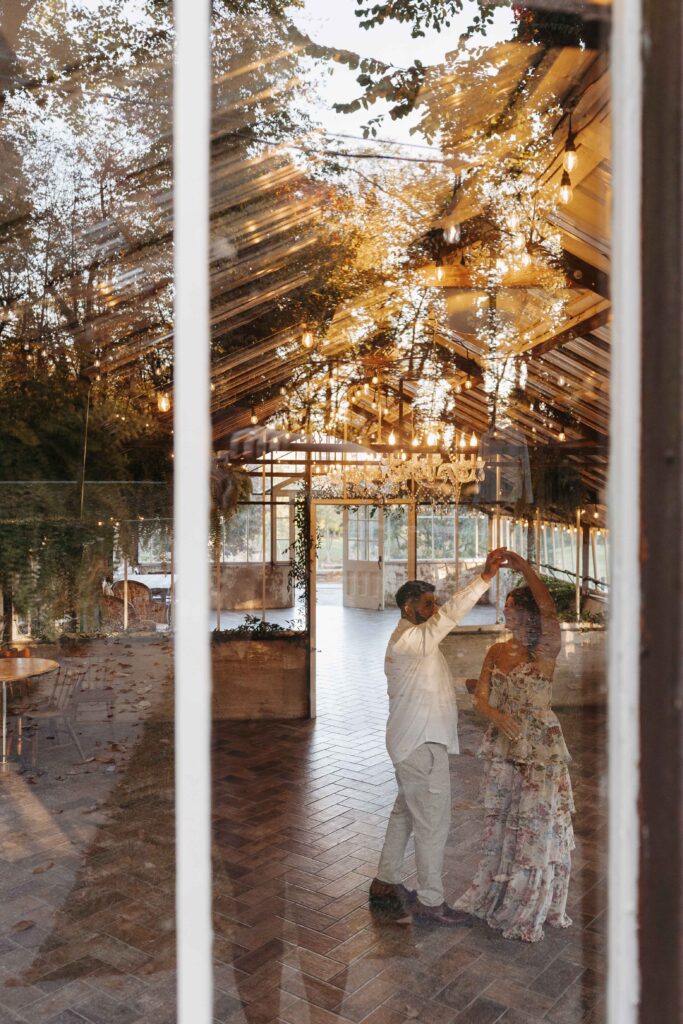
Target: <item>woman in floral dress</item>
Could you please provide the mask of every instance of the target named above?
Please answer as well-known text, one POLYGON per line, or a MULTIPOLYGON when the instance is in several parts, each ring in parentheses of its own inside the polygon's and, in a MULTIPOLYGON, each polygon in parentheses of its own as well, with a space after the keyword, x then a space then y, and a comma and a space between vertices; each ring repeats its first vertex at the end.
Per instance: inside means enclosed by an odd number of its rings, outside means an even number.
POLYGON ((508 552, 507 565, 521 572, 527 584, 510 592, 505 603, 505 623, 512 639, 495 645, 487 653, 474 695, 474 708, 491 721, 478 755, 486 760, 484 807, 485 814, 482 856, 473 883, 455 905, 486 920, 491 927, 502 930, 503 936, 534 943, 543 937, 543 923, 562 928, 572 925, 565 911, 574 839, 571 817, 574 808, 568 766, 570 759, 559 723, 551 708, 552 677, 561 644, 559 623, 551 594, 528 563, 516 553, 508 552))

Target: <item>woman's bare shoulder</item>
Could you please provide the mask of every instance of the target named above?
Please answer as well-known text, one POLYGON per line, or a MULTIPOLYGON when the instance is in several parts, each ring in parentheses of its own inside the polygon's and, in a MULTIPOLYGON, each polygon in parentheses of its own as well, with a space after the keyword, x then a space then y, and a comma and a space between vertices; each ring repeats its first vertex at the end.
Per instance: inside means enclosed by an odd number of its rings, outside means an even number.
POLYGON ((497 665, 507 648, 507 641, 499 641, 491 646, 487 651, 486 658, 489 664, 497 665))

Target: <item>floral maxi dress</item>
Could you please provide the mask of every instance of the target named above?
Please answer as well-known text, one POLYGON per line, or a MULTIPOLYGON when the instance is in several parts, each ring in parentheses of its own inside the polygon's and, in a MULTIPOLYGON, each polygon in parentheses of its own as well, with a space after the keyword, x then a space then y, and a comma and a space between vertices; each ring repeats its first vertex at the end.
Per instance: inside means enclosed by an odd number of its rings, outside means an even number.
POLYGON ((471 886, 455 905, 485 920, 491 927, 502 930, 504 937, 536 942, 543 937, 543 923, 566 928, 573 922, 565 913, 574 839, 571 817, 574 807, 568 765, 570 758, 557 717, 550 707, 552 682, 539 675, 534 662, 520 664, 507 674, 493 669, 488 703, 515 718, 522 730, 519 740, 511 741, 492 723, 487 730, 478 755, 487 761, 484 785, 484 829, 481 861, 471 886))

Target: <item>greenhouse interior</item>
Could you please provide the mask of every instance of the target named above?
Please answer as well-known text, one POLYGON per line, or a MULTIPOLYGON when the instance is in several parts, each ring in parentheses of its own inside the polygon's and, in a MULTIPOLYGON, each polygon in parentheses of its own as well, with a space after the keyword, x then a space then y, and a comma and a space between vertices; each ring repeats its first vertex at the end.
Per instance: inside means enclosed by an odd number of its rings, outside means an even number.
MULTIPOLYGON (((223 1024, 406 1024, 601 1024, 606 1018, 607 795, 607 637, 611 569, 609 517, 611 104, 609 3, 372 3, 352 0, 332 11, 322 0, 213 0, 209 250, 211 458, 207 458, 210 602, 214 1020, 223 1024), (473 688, 492 647, 509 641, 508 598, 530 574, 549 596, 560 637, 551 698, 570 756, 574 843, 564 924, 521 942, 475 917, 472 927, 434 928, 396 922, 368 900, 397 786, 385 742, 388 697, 383 655, 401 617, 396 595, 407 581, 423 580, 442 604, 469 587, 501 546, 523 559, 504 566, 440 644, 459 717, 460 755, 451 757, 452 819, 442 866, 447 901, 459 899, 476 872, 486 814, 480 746, 486 729, 473 688)), ((171 1024, 176 1018, 174 675, 177 576, 173 484, 175 435, 195 425, 177 419, 174 389, 173 4, 160 0, 14 0, 0 17, 0 85, 3 100, 0 291, 2 681, 2 950, 0 1021, 21 1024, 171 1024)), ((409 844, 403 880, 412 891, 418 869, 409 844)))

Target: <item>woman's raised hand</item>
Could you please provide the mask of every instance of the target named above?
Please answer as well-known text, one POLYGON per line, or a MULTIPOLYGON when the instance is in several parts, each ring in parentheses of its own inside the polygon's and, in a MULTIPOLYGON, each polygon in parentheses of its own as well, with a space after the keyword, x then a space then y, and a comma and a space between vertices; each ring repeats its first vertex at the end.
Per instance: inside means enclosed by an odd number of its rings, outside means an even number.
POLYGON ((505 563, 506 567, 514 569, 521 572, 529 568, 529 563, 520 555, 516 552, 508 550, 505 556, 505 563))

